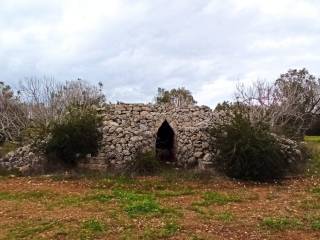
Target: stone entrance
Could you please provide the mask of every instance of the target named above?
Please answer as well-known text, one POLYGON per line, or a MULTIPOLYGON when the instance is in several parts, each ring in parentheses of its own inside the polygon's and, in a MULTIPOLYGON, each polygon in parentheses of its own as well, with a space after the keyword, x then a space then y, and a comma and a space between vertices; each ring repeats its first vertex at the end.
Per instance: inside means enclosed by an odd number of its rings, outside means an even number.
POLYGON ((175 135, 174 131, 166 119, 159 128, 157 132, 156 143, 155 145, 156 149, 156 155, 159 161, 164 162, 172 162, 176 161, 175 150, 175 135))

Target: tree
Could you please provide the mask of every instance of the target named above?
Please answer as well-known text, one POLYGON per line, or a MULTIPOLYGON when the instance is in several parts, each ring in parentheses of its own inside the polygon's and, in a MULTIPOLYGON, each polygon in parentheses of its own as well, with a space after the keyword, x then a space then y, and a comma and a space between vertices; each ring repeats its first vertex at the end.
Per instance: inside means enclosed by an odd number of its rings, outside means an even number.
POLYGON ((251 86, 247 88, 242 85, 238 86, 236 96, 238 101, 250 106, 251 118, 254 121, 264 121, 269 123, 274 132, 294 138, 301 138, 309 128, 314 119, 320 112, 320 80, 311 74, 305 69, 298 70, 294 69, 280 75, 280 77, 273 83, 258 81, 251 86))
POLYGON ((0 82, 0 143, 7 141, 12 141, 17 140, 20 136, 22 131, 26 126, 28 121, 27 117, 27 113, 24 105, 20 101, 19 97, 14 95, 14 93, 10 86, 5 84, 4 82, 0 82))
POLYGON ((305 68, 301 70, 290 70, 286 73, 282 75, 275 81, 274 98, 277 103, 278 118, 275 119, 274 125, 283 126, 283 128, 287 129, 289 134, 295 134, 302 137, 310 127, 314 117, 320 113, 320 80, 309 73, 305 68))
POLYGON ((49 125, 53 122, 59 122, 64 116, 70 106, 77 106, 80 110, 85 110, 92 107, 98 107, 104 104, 105 98, 101 90, 102 86, 101 82, 98 86, 91 85, 84 80, 80 79, 69 81, 62 83, 58 82, 52 78, 43 77, 45 78, 26 78, 22 84, 21 82, 21 98, 27 107, 28 115, 31 121, 26 132, 26 137, 33 139, 42 139, 48 135, 49 125))
POLYGON ((158 92, 156 97, 155 100, 157 104, 170 104, 176 107, 178 107, 186 105, 193 105, 197 103, 194 99, 190 91, 182 87, 177 89, 166 90, 163 88, 158 88, 158 92))

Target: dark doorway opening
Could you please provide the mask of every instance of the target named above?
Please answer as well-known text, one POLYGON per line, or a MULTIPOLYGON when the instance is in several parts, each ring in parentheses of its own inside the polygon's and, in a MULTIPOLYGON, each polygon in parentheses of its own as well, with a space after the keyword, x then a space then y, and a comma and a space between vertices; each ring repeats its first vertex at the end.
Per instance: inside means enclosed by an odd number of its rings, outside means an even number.
POLYGON ((162 161, 163 162, 174 162, 175 160, 175 134, 172 128, 166 119, 159 128, 157 133, 156 144, 156 153, 158 160, 162 161))

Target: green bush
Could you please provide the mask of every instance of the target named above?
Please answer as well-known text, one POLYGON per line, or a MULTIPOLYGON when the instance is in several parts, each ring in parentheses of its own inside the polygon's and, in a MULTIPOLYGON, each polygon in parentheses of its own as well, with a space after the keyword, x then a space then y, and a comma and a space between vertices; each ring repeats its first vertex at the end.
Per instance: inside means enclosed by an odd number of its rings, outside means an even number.
POLYGON ((77 159, 82 158, 88 154, 94 154, 98 151, 99 143, 102 137, 101 133, 98 129, 100 125, 100 119, 95 111, 90 108, 83 109, 73 105, 61 120, 57 122, 52 122, 49 132, 50 132, 50 136, 45 148, 48 155, 54 156, 62 160, 67 164, 74 165, 77 159))
POLYGON ((266 181, 283 178, 288 168, 287 162, 280 150, 280 146, 274 137, 270 133, 268 128, 265 124, 261 123, 252 124, 248 112, 243 108, 239 107, 233 111, 228 121, 212 129, 211 128, 212 143, 218 154, 215 163, 216 168, 226 174, 227 176, 240 179, 260 181, 266 181))
POLYGON ((161 168, 160 162, 157 159, 154 151, 148 151, 146 152, 138 151, 135 158, 127 167, 127 173, 141 175, 151 175, 157 173, 161 168))

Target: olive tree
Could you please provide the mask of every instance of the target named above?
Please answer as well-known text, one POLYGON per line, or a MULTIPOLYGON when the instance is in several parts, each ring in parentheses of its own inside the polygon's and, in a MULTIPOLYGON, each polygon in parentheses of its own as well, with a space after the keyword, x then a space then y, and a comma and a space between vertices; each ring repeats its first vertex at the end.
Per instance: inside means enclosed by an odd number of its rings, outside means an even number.
POLYGON ((241 85, 238 86, 236 96, 237 100, 249 106, 251 111, 251 117, 253 121, 260 121, 262 120, 269 123, 274 132, 286 135, 295 138, 301 138, 309 128, 313 120, 320 112, 320 79, 315 77, 305 69, 298 70, 294 69, 280 75, 280 76, 275 82, 271 83, 259 81, 248 87, 241 85))
POLYGON ((100 107, 104 102, 105 98, 102 89, 102 85, 101 83, 97 86, 91 84, 84 80, 80 79, 69 81, 63 83, 59 82, 52 78, 45 77, 43 78, 26 78, 21 84, 21 99, 25 102, 30 120, 26 134, 28 137, 35 138, 41 138, 48 135, 49 125, 53 122, 59 122, 65 115, 71 105, 84 110, 91 107, 100 107))
POLYGON ((28 122, 27 114, 26 110, 25 105, 20 102, 19 96, 14 94, 14 92, 8 84, 7 86, 4 82, 0 82, 0 142, 9 141, 13 141, 17 140, 20 136, 23 129, 24 129, 28 122))
POLYGON ((183 87, 175 89, 167 90, 163 88, 158 88, 158 92, 156 97, 155 98, 156 103, 159 104, 170 104, 174 106, 178 107, 186 105, 193 105, 197 103, 194 99, 191 92, 183 87))

